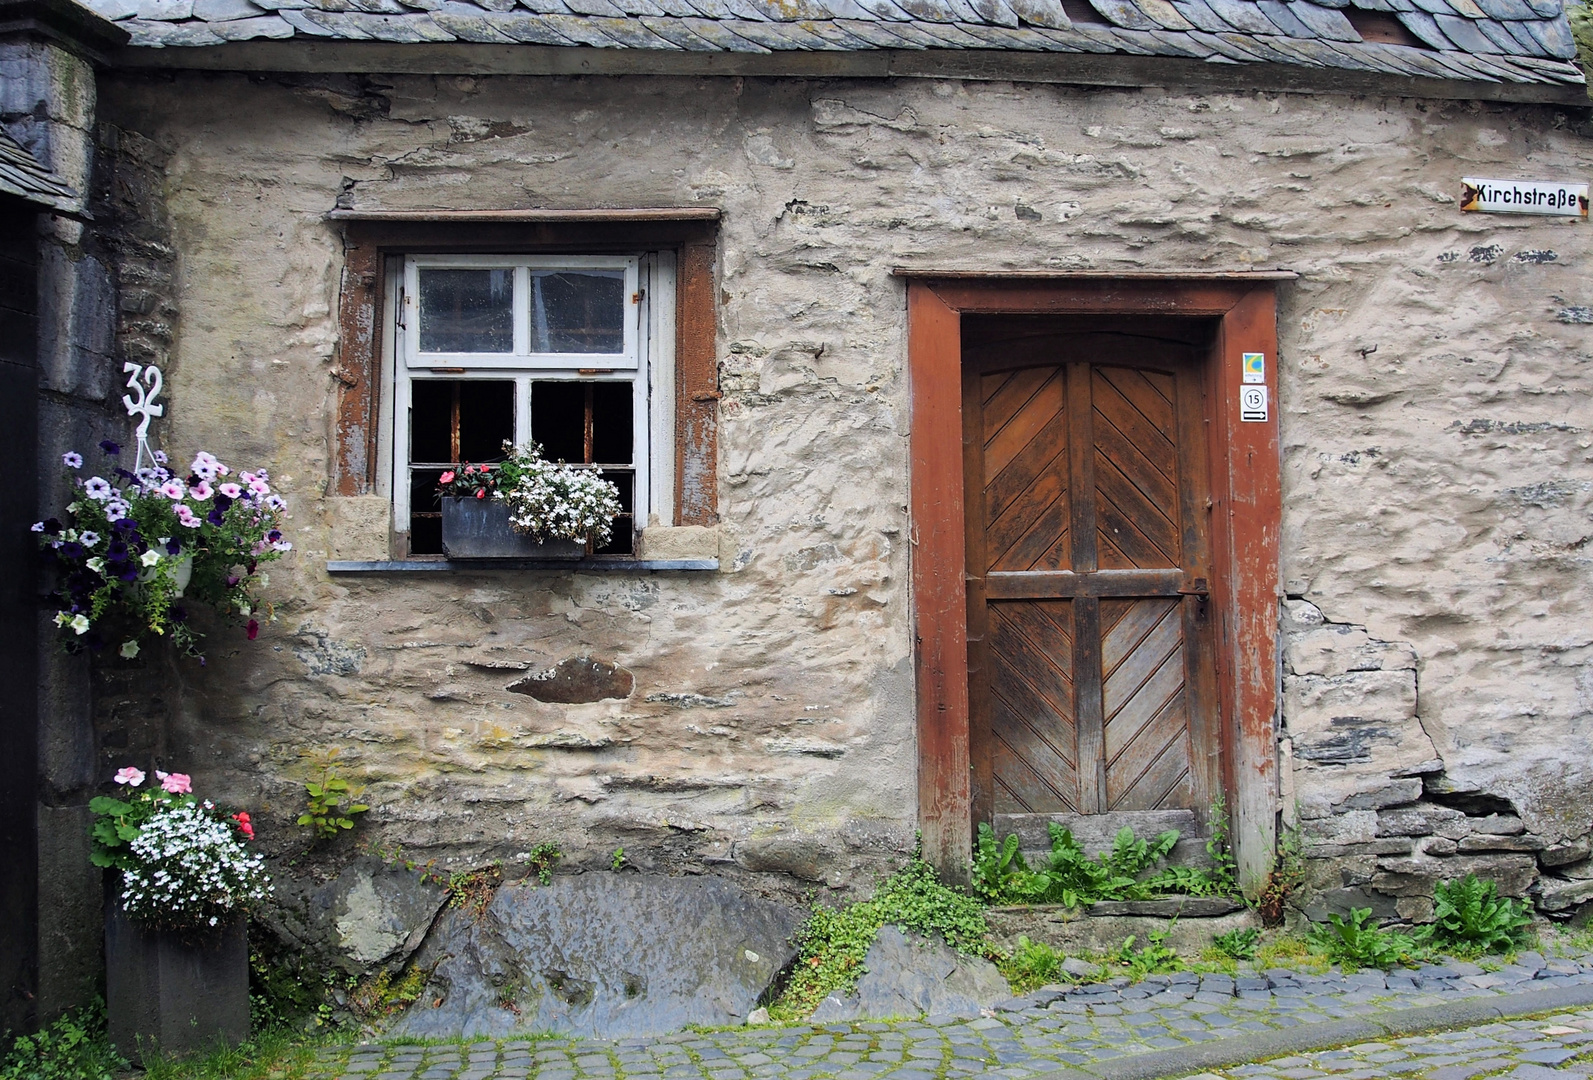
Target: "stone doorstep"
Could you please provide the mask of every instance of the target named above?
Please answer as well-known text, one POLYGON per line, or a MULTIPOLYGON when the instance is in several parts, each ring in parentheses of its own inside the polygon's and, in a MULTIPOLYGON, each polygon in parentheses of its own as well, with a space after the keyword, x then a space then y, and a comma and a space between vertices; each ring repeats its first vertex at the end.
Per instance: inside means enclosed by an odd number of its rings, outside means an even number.
POLYGON ((1211 944, 1212 937, 1236 930, 1262 927, 1259 914, 1226 900, 1214 898, 1186 898, 1182 900, 1098 903, 1085 910, 1059 905, 989 908, 986 913, 992 936, 1002 946, 1012 948, 1020 935, 1068 954, 1116 950, 1131 935, 1139 943, 1146 943, 1152 933, 1166 934, 1165 945, 1184 956, 1195 957, 1211 944))

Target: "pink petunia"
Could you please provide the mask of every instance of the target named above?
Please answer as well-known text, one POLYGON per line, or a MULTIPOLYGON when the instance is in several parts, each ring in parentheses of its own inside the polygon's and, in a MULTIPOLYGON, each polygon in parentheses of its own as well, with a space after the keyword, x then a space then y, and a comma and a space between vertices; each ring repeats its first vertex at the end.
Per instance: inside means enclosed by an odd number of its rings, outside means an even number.
POLYGON ((197 500, 203 500, 211 498, 214 492, 208 481, 202 479, 199 484, 189 489, 189 494, 197 500))
POLYGON ((219 493, 230 499, 238 499, 242 493, 241 487, 235 483, 222 483, 217 489, 219 493))
POLYGON ((187 493, 183 483, 176 480, 169 480, 160 487, 160 493, 173 500, 178 501, 184 498, 187 493))
POLYGON ((269 495, 271 492, 270 486, 264 481, 256 478, 248 482, 248 487, 250 491, 257 495, 269 495))
POLYGON ((136 787, 142 784, 146 775, 143 771, 133 767, 124 767, 117 772, 114 777, 115 784, 136 787))

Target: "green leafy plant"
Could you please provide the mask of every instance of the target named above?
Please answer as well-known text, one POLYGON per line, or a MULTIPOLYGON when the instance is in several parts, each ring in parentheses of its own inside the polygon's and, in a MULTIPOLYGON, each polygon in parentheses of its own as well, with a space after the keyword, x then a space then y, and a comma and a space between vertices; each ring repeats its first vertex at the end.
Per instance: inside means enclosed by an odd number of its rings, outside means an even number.
POLYGON ((989 823, 980 823, 977 830, 976 845, 971 873, 971 886, 975 895, 991 904, 1040 902, 1050 888, 1051 880, 1047 875, 1030 871, 1019 849, 1020 841, 1018 835, 1010 834, 999 844, 989 823))
POLYGON ((1380 927, 1372 918, 1372 911, 1368 908, 1351 909, 1349 921, 1336 914, 1329 916, 1327 924, 1314 926, 1308 932, 1308 940, 1331 960, 1354 967, 1367 966, 1387 969, 1398 963, 1417 959, 1421 953, 1418 943, 1408 935, 1380 927))
POLYGON ((503 880, 501 861, 496 860, 486 867, 450 873, 446 884, 449 894, 449 907, 468 911, 475 920, 481 920, 503 880))
POLYGON ((623 846, 616 848, 611 857, 611 869, 615 871, 619 870, 624 866, 626 861, 623 846))
POLYGON ((538 879, 543 886, 551 884, 553 867, 562 856, 562 851, 555 842, 540 842, 524 855, 529 869, 538 879))
POLYGON ((1418 938, 1448 949, 1477 954, 1507 951, 1520 943, 1531 918, 1526 903, 1498 896, 1495 882, 1478 878, 1473 872, 1464 877, 1440 883, 1435 888, 1434 921, 1418 931, 1418 938))
POLYGON ((1137 937, 1130 935, 1117 950, 1107 954, 1103 960, 1105 965, 1122 969, 1129 978, 1138 981, 1148 975, 1182 970, 1183 964, 1178 954, 1164 944, 1170 930, 1163 930, 1149 934, 1147 945, 1138 951, 1132 947, 1137 937))
POLYGON ((36 1034, 17 1038, 0 1062, 0 1080, 113 1080, 114 1075, 126 1070, 129 1066, 112 1048, 106 1036, 103 1003, 97 1002, 88 1008, 66 1014, 36 1034))
POLYGON ((835 910, 815 902, 798 939, 799 952, 780 998, 769 1010, 776 1020, 805 1018, 828 994, 848 990, 862 973, 862 963, 881 926, 892 925, 926 936, 938 936, 960 952, 976 955, 984 953, 984 938, 989 930, 979 901, 940 882, 932 867, 916 856, 901 871, 882 882, 873 897, 835 910))
POLYGON ((297 824, 311 828, 319 839, 336 837, 341 831, 353 830, 355 824, 354 817, 369 810, 370 806, 356 801, 364 790, 364 786, 352 784, 337 772, 335 761, 338 751, 333 749, 321 756, 317 763, 319 775, 305 783, 306 809, 297 819, 297 824))
POLYGON ((1215 948, 1225 955, 1237 960, 1254 960, 1261 933, 1259 928, 1252 927, 1232 930, 1215 936, 1213 941, 1215 948))
POLYGON ((1043 869, 1030 869, 1020 851, 1018 836, 1010 835, 1000 843, 988 823, 979 826, 971 875, 973 893, 989 904, 1059 903, 1070 907, 1099 901, 1138 900, 1160 895, 1229 896, 1237 894, 1227 836, 1225 815, 1220 800, 1212 810, 1213 834, 1206 847, 1214 862, 1211 868, 1165 867, 1152 873, 1178 842, 1179 832, 1168 830, 1149 840, 1136 837, 1128 826, 1116 833, 1111 850, 1095 857, 1088 856, 1069 829, 1050 823, 1051 853, 1043 869))
POLYGON ((1275 927, 1283 924, 1285 907, 1289 899, 1304 882, 1305 870, 1298 830, 1286 829, 1281 836, 1267 873, 1255 895, 1254 903, 1261 916, 1265 926, 1275 927))
POLYGON ((1061 965, 1064 955, 1045 942, 1032 942, 1028 937, 1020 935, 1012 952, 998 961, 997 968, 1007 979, 1015 994, 1027 993, 1040 987, 1058 981, 1061 977, 1061 965))

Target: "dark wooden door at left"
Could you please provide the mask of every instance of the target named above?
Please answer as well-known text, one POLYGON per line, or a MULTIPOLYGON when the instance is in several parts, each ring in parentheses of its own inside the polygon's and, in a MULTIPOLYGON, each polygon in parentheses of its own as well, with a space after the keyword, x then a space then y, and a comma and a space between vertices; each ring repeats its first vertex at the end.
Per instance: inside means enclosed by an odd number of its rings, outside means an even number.
POLYGON ((1029 837, 1044 836, 1043 822, 1058 820, 1098 836, 1129 824, 1138 832, 1165 827, 1199 828, 1219 782, 1220 738, 1215 706, 1212 629, 1207 598, 1210 574, 1208 473, 1201 368, 1211 331, 1197 320, 1009 319, 967 319, 964 334, 964 424, 973 817, 1029 837))

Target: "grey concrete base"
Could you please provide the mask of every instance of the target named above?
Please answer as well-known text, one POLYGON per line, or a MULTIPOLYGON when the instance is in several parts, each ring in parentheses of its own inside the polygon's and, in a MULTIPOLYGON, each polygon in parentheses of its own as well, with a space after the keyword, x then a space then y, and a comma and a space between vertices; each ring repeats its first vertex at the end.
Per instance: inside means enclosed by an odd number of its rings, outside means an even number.
POLYGON ((1593 1005, 1593 986, 1580 985, 1390 1011, 1368 1016, 1263 1032, 1248 1032, 1233 1038, 1101 1061, 1040 1074, 1033 1080, 1161 1080, 1322 1049, 1461 1028, 1593 1005))
POLYGON ((122 1055, 137 1063, 158 1056, 173 1056, 244 1042, 249 1036, 248 951, 246 924, 242 916, 209 932, 185 934, 152 931, 130 921, 113 902, 105 922, 108 1027, 111 1042, 122 1055))
POLYGON ((1211 945, 1214 936, 1238 929, 1262 926, 1257 912, 1245 909, 1216 916, 1202 914, 1212 906, 1192 897, 1186 910, 1171 910, 1163 916, 1120 914, 1091 914, 1081 909, 1052 905, 990 909, 987 914, 992 936, 1003 948, 1012 949, 1020 935, 1070 954, 1110 951, 1119 948, 1127 937, 1134 936, 1136 949, 1147 945, 1150 933, 1167 933, 1165 945, 1187 958, 1194 958, 1211 945))

